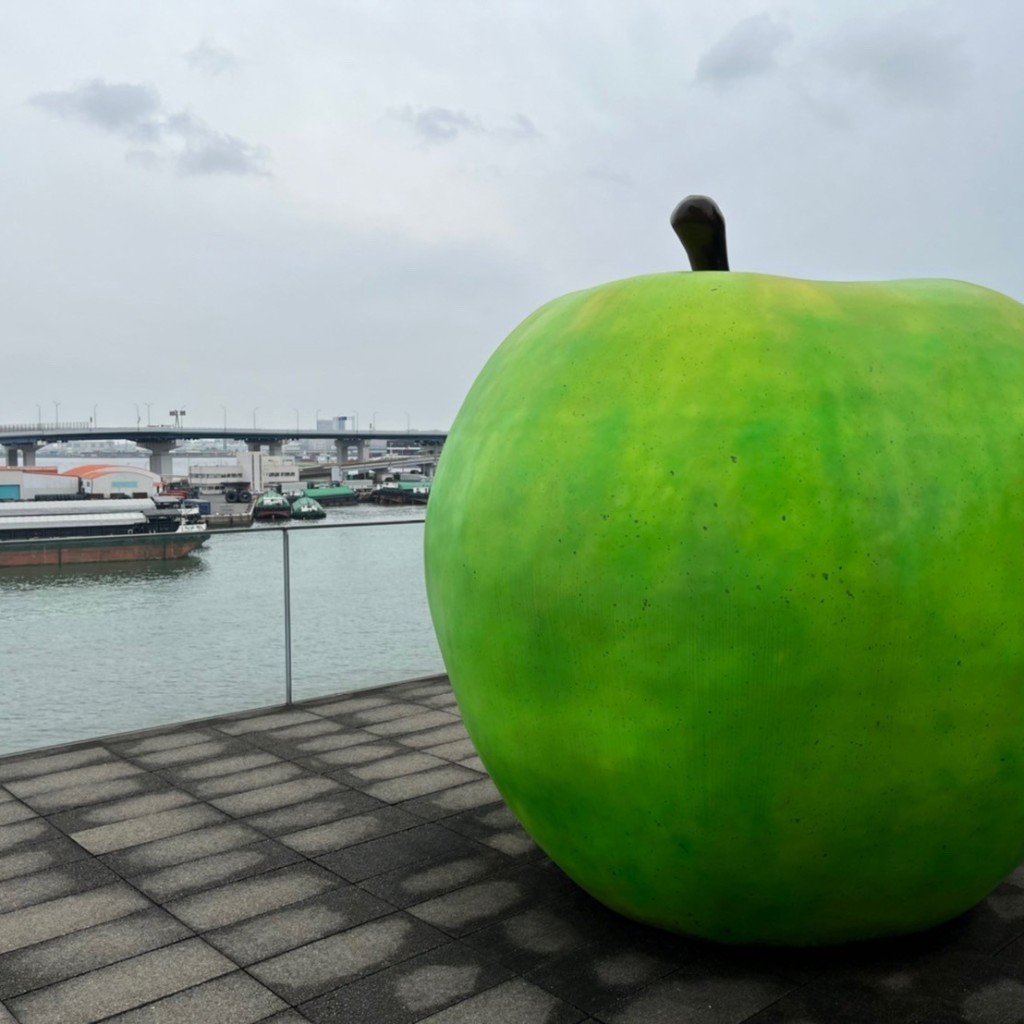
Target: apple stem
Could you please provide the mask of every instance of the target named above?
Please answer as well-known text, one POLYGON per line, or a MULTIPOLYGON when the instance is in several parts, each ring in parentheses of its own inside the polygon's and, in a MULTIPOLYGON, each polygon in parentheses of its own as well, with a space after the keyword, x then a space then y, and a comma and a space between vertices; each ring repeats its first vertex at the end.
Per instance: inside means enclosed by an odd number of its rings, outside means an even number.
POLYGON ((691 195, 682 200, 673 211, 670 220, 672 227, 686 251, 693 271, 729 271, 726 242, 725 219, 717 204, 707 196, 691 195))

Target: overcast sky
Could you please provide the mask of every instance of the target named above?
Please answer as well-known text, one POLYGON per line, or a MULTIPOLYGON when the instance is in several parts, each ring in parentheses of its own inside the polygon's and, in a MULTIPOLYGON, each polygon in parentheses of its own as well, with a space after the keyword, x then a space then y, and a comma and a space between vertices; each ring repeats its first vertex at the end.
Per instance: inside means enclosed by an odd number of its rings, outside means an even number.
POLYGON ((826 279, 959 277, 1024 299, 1024 13, 1012 1, 689 3, 678 0, 434 0, 174 0, 0 0, 0 423, 68 420, 123 424, 168 422, 168 409, 185 408, 187 424, 313 425, 315 416, 358 414, 360 426, 447 428, 485 359, 517 323, 549 298, 613 279, 687 266, 667 220, 676 201, 693 192, 713 195, 726 213, 733 269, 826 279))

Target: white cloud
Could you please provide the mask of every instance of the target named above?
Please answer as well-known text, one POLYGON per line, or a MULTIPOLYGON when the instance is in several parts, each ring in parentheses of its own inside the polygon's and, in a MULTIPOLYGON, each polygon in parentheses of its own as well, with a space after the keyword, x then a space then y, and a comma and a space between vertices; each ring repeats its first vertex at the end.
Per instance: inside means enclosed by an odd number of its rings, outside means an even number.
POLYGON ((406 106, 389 111, 389 117, 410 126, 423 143, 430 144, 453 142, 461 136, 482 135, 513 140, 533 141, 542 138, 541 134, 532 120, 522 113, 515 113, 503 121, 490 125, 485 124, 480 116, 463 111, 436 106, 421 108, 406 106))
POLYGON ((881 21, 848 25, 826 51, 826 59, 837 72, 852 79, 862 80, 885 99, 896 104, 919 104, 932 105, 948 102, 963 87, 969 68, 961 37, 951 32, 944 32, 925 23, 919 18, 903 14, 881 21))
POLYGON ((205 39, 184 55, 187 62, 192 69, 211 76, 218 76, 234 70, 239 66, 238 58, 230 51, 218 46, 205 39))
POLYGON ((767 74, 775 68, 777 51, 792 38, 790 30, 772 15, 764 13, 742 20, 705 52, 698 62, 695 81, 718 87, 728 86, 742 80, 767 74))
POLYGON ((69 90, 36 94, 29 99, 30 104, 62 118, 79 121, 120 136, 135 144, 126 155, 130 163, 149 168, 168 164, 184 175, 209 175, 266 176, 269 151, 264 147, 251 145, 229 134, 218 132, 190 112, 167 112, 156 89, 147 85, 128 83, 109 83, 101 79, 94 79, 69 90))

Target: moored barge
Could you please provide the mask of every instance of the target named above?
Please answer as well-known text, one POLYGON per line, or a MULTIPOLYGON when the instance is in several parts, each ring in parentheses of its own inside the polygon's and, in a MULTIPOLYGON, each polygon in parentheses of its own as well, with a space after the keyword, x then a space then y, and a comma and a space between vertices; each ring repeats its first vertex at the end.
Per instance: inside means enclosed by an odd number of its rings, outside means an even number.
POLYGON ((90 563, 177 559, 192 553, 207 540, 206 526, 196 510, 183 508, 179 502, 146 499, 24 501, 0 502, 0 568, 39 566, 61 566, 90 563))

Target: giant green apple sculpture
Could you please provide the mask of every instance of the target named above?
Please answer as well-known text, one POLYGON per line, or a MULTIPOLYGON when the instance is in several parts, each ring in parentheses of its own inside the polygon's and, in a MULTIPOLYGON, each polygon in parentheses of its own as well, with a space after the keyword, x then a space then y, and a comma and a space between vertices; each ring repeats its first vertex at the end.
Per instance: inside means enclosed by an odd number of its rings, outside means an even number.
POLYGON ((449 433, 430 501, 425 542, 429 601, 438 639, 468 730, 500 791, 532 837, 569 876, 610 907, 644 922, 721 941, 816 944, 903 933, 950 919, 986 895, 1024 856, 1024 306, 989 290, 953 281, 826 283, 726 271, 723 221, 711 200, 691 196, 672 215, 695 269, 616 282, 551 301, 517 328, 483 369, 449 433))

